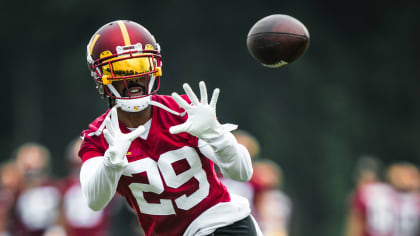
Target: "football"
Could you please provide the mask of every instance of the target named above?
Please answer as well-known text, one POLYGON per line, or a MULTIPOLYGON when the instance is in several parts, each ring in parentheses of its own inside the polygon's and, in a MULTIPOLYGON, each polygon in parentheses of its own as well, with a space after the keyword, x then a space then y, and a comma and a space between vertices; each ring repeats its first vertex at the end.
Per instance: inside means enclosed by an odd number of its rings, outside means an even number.
POLYGON ((275 68, 292 63, 303 55, 308 48, 310 39, 308 31, 304 24, 292 16, 281 14, 273 14, 265 17, 257 21, 251 28, 247 36, 247 46, 251 55, 263 65, 268 67, 275 68))

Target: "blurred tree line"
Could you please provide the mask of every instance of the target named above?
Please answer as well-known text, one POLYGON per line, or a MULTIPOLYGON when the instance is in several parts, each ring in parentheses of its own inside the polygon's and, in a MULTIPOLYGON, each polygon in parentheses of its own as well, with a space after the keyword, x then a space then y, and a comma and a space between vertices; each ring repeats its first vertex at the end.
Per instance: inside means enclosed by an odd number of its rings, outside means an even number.
POLYGON ((106 102, 100 100, 86 65, 86 45, 94 32, 105 23, 118 19, 128 19, 139 22, 152 32, 161 46, 164 63, 160 94, 168 94, 173 91, 182 92, 182 83, 187 82, 198 90, 198 81, 205 80, 210 90, 219 86, 221 90, 218 106, 218 116, 221 121, 236 123, 256 136, 262 144, 262 156, 276 161, 284 169, 286 189, 294 201, 297 217, 297 235, 337 236, 342 233, 349 194, 353 186, 352 173, 355 162, 360 155, 367 154, 377 155, 385 164, 397 160, 407 160, 419 165, 420 147, 417 143, 420 138, 419 106, 420 78, 418 35, 420 30, 418 14, 420 7, 419 1, 376 2, 364 1, 341 2, 337 1, 212 1, 172 0, 156 2, 150 1, 70 0, 6 1, 2 2, 1 59, 3 83, 1 95, 3 101, 1 121, 3 133, 0 137, 1 159, 6 161, 17 146, 26 141, 36 141, 47 145, 53 153, 53 173, 58 176, 66 175, 67 168, 62 157, 66 144, 106 109, 106 102), (293 64, 277 69, 261 67, 247 52, 246 37, 249 29, 258 19, 271 14, 287 14, 296 17, 306 25, 311 35, 311 44, 306 54, 293 64))

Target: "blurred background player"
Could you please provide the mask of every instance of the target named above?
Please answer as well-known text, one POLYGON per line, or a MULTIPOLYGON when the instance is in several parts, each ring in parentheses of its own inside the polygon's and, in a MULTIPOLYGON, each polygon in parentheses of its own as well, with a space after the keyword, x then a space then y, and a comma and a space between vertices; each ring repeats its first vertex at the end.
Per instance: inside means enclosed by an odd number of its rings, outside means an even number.
POLYGON ((38 143, 26 143, 18 147, 15 155, 17 166, 23 174, 23 180, 19 194, 16 199, 15 218, 12 228, 12 235, 17 236, 24 236, 29 235, 34 236, 43 235, 46 231, 52 227, 56 227, 60 224, 59 219, 59 209, 61 198, 60 191, 56 182, 50 175, 50 152, 48 148, 38 143))
POLYGON ((221 177, 223 184, 232 192, 238 194, 247 198, 251 204, 252 211, 265 236, 282 236, 289 235, 292 216, 292 202, 288 195, 283 190, 283 173, 279 165, 268 159, 262 159, 260 156, 260 145, 257 138, 249 132, 244 130, 235 130, 233 133, 238 142, 247 148, 251 156, 254 172, 250 182, 241 182, 221 177))
POLYGON ((387 170, 387 178, 395 192, 395 207, 397 211, 395 214, 395 236, 416 236, 420 235, 420 196, 419 192, 420 182, 420 178, 419 169, 414 164, 407 162, 398 162, 390 165, 387 170))
POLYGON ((80 168, 82 163, 80 158, 77 153, 78 153, 82 141, 80 138, 76 138, 69 143, 65 152, 65 157, 68 164, 69 170, 68 176, 64 180, 62 209, 63 223, 67 236, 105 236, 109 235, 109 219, 110 213, 106 210, 94 211, 89 208, 83 196, 80 183, 80 168))
MULTIPOLYGON (((350 205, 347 220, 347 225, 346 234, 349 236, 358 236, 367 235, 366 224, 366 205, 375 201, 375 197, 378 196, 384 199, 392 192, 388 185, 381 180, 382 164, 376 157, 368 155, 363 155, 357 161, 353 173, 353 178, 355 185, 354 190, 350 196, 350 205), (365 186, 369 186, 371 184, 378 187, 372 187, 375 191, 371 190, 369 194, 366 193, 365 186), (368 196, 370 200, 366 199, 368 196)), ((382 207, 375 207, 376 211, 380 211, 382 207)))
POLYGON ((256 218, 260 225, 265 236, 283 236, 290 235, 292 230, 291 227, 293 216, 293 206, 292 201, 288 195, 283 191, 283 180, 284 182, 283 172, 279 165, 268 159, 264 159, 258 158, 253 163, 254 173, 250 182, 253 183, 255 193, 254 198, 255 214, 256 218))
POLYGON ((10 225, 13 224, 13 213, 15 202, 20 190, 23 179, 23 176, 14 159, 6 162, 1 165, 0 170, 0 236, 7 236, 11 235, 9 231, 10 225))
POLYGON ((347 228, 347 236, 416 236, 420 234, 419 228, 420 218, 420 202, 418 190, 419 186, 419 173, 417 167, 409 163, 395 163, 389 166, 386 171, 387 182, 379 181, 378 175, 380 163, 374 158, 365 157, 360 159, 357 167, 366 171, 359 171, 360 177, 357 188, 352 197, 349 213, 347 228), (374 172, 376 172, 376 177, 373 176, 374 172))

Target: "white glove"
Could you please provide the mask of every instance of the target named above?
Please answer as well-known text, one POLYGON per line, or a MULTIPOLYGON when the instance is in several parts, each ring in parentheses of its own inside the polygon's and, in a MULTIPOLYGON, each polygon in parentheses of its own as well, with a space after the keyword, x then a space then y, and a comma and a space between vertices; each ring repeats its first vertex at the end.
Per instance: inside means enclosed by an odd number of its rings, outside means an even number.
POLYGON ((169 130, 171 134, 176 134, 182 132, 186 132, 201 139, 206 140, 212 139, 220 136, 237 128, 237 125, 228 124, 222 125, 217 121, 215 108, 220 91, 217 87, 213 92, 213 94, 209 105, 208 102, 207 90, 204 82, 202 80, 199 84, 200 89, 201 101, 200 102, 190 86, 186 83, 182 86, 190 99, 192 104, 189 104, 176 93, 172 93, 172 96, 179 106, 185 109, 188 115, 188 119, 185 123, 171 127, 169 130))
POLYGON ((130 146, 132 141, 141 135, 145 130, 144 126, 141 125, 133 131, 126 134, 122 133, 119 127, 117 108, 113 107, 110 112, 111 114, 105 120, 105 127, 106 127, 103 131, 104 136, 108 143, 109 147, 106 151, 104 155, 105 159, 105 165, 110 166, 125 166, 127 163, 126 154, 130 146))

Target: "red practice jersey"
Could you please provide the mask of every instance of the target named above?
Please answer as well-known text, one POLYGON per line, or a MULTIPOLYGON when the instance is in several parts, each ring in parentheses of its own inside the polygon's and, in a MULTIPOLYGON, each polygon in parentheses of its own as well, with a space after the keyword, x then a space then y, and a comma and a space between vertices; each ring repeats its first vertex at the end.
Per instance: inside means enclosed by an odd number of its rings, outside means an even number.
MULTIPOLYGON (((229 194, 217 177, 214 168, 214 163, 200 152, 198 148, 198 138, 186 133, 172 134, 168 131, 170 127, 184 123, 187 118, 187 114, 183 117, 177 116, 157 107, 153 107, 151 125, 146 139, 138 138, 133 141, 127 153, 128 163, 118 183, 117 192, 124 196, 131 207, 136 211, 139 221, 147 235, 182 235, 191 222, 208 209, 218 203, 231 201, 229 194)), ((103 155, 108 148, 108 144, 102 133, 98 136, 87 135, 97 131, 107 114, 109 110, 89 125, 89 129, 82 132, 84 139, 79 153, 83 162, 91 158, 103 155)), ((183 111, 171 96, 155 95, 151 98, 177 112, 183 111)), ((121 132, 126 133, 131 131, 120 122, 121 132)), ((184 99, 190 102, 187 96, 183 95, 184 99)))
POLYGON ((399 192, 387 184, 381 183, 375 183, 373 184, 368 184, 360 188, 355 194, 353 200, 352 207, 360 212, 365 222, 365 231, 363 235, 368 236, 418 236, 420 233, 420 197, 418 193, 412 192, 399 192))
POLYGON ((58 223, 60 202, 61 198, 60 189, 55 181, 46 180, 41 185, 28 188, 21 192, 20 193, 16 200, 16 204, 15 221, 12 226, 11 233, 15 236, 24 236, 28 235, 35 236, 41 236, 51 227, 58 223))
POLYGON ((63 211, 66 222, 66 228, 68 236, 107 236, 109 228, 108 225, 108 218, 110 214, 106 212, 106 208, 100 211, 94 211, 89 208, 86 202, 83 197, 79 178, 71 176, 65 179, 63 193, 63 211))

